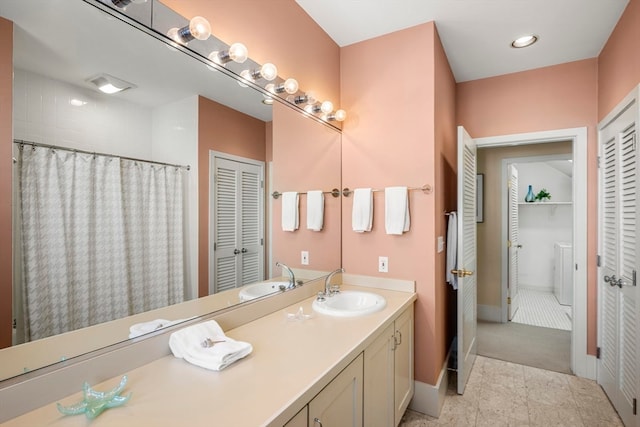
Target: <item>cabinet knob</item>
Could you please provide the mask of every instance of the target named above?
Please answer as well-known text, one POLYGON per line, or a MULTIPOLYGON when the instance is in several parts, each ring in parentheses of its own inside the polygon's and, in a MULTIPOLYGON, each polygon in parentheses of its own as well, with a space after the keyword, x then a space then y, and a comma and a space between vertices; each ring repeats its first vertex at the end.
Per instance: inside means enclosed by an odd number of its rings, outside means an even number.
POLYGON ((322 423, 320 419, 316 417, 315 419, 314 417, 314 427, 316 424, 319 425, 319 427, 323 427, 322 423))

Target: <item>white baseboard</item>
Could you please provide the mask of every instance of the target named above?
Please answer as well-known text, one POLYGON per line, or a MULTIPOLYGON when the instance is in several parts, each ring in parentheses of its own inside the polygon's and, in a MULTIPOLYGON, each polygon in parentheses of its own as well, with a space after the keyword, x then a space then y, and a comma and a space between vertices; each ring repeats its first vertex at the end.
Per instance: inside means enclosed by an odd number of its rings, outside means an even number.
POLYGON ((436 386, 418 381, 414 381, 414 395, 409 405, 409 409, 434 417, 439 417, 442 408, 445 400, 449 379, 448 362, 449 356, 448 356, 441 371, 436 386))
POLYGON ((554 293, 554 286, 552 285, 545 286, 524 284, 520 283, 519 285, 519 289, 522 290, 526 290, 542 292, 549 293, 554 293))
POLYGON ((597 360, 596 356, 590 355, 586 355, 585 360, 586 369, 585 370, 585 378, 587 378, 593 380, 597 380, 597 360))
POLYGON ((502 308, 498 306, 485 305, 481 304, 477 304, 477 319, 479 320, 493 322, 498 322, 498 323, 502 322, 502 308))

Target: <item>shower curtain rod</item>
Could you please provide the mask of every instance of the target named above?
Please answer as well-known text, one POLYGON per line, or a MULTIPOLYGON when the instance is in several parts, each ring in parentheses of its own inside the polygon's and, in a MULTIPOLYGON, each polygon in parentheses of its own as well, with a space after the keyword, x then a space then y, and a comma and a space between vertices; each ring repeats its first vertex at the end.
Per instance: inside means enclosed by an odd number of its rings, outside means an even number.
POLYGON ((30 145, 36 147, 56 149, 79 153, 97 155, 107 157, 123 159, 132 161, 141 162, 160 165, 181 168, 190 171, 190 165, 182 166, 184 165, 173 164, 153 161, 128 157, 89 151, 58 146, 57 146, 29 141, 24 140, 14 139, 13 143, 25 145, 30 145))

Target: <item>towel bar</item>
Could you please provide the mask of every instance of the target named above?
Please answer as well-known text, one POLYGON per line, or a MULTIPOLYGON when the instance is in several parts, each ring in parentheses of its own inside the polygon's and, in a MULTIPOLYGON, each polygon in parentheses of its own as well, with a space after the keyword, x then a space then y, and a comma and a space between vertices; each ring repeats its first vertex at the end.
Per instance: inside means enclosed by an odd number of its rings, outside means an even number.
MULTIPOLYGON (((336 188, 335 188, 331 191, 324 191, 323 194, 330 194, 334 197, 336 198, 340 196, 340 191, 336 188)), ((272 192, 272 198, 277 199, 283 194, 277 191, 272 192)), ((308 193, 306 192, 300 192, 297 194, 302 194, 306 195, 308 193)))
MULTIPOLYGON (((422 191, 426 194, 428 194, 432 193, 433 189, 431 185, 427 184, 426 184, 421 187, 411 187, 407 189, 410 191, 420 190, 422 191)), ((344 197, 349 197, 353 192, 353 190, 350 190, 348 187, 343 189, 342 193, 344 197)), ((384 189, 372 189, 372 192, 379 192, 384 191, 384 189)))

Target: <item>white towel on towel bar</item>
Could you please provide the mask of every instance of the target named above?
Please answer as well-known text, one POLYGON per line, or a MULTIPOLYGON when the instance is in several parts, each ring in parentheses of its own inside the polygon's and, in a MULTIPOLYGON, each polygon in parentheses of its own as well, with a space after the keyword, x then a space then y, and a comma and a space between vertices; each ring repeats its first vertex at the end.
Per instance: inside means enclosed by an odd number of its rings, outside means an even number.
POLYGON ((396 235, 401 235, 410 229, 410 216, 409 212, 408 187, 387 187, 385 190, 385 225, 387 234, 396 235))
POLYGON ((289 231, 293 232, 299 228, 299 194, 296 192, 284 192, 282 195, 282 227, 283 231, 289 231))
POLYGON ((371 188, 354 189, 354 193, 352 212, 352 227, 355 232, 368 232, 372 230, 373 210, 373 193, 371 188))
POLYGON ((314 190, 312 191, 307 191, 307 229, 314 231, 321 231, 323 227, 324 211, 324 193, 320 190, 314 190))
POLYGON ((253 351, 250 343, 234 340, 226 336, 216 321, 212 320, 184 328, 170 335, 169 345, 174 357, 181 358, 193 364, 208 369, 218 371, 223 369, 238 360, 245 357, 253 351))
POLYGON ((450 284, 454 290, 458 290, 457 281, 457 276, 450 271, 457 270, 457 212, 450 212, 447 226, 446 269, 446 281, 450 284))

